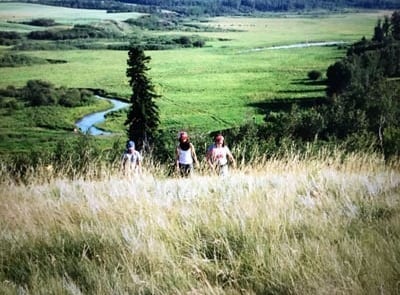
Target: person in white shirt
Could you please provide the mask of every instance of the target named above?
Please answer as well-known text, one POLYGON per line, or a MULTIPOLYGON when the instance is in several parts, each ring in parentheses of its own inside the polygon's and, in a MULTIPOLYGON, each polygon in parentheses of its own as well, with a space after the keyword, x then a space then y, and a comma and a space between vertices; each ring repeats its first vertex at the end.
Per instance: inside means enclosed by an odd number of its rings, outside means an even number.
POLYGON ((142 158, 139 152, 135 149, 135 145, 134 141, 129 140, 126 145, 126 149, 123 155, 122 154, 121 166, 125 174, 125 175, 140 174, 141 172, 141 166, 142 158))
POLYGON ((208 148, 207 152, 206 157, 207 162, 212 170, 220 175, 224 176, 228 174, 228 163, 231 162, 235 168, 236 162, 229 148, 225 145, 224 138, 220 133, 214 139, 214 144, 208 148))
POLYGON ((178 136, 179 143, 176 148, 176 171, 179 172, 182 177, 189 177, 192 173, 194 168, 194 164, 198 164, 198 162, 194 146, 190 141, 187 132, 181 131, 178 136))

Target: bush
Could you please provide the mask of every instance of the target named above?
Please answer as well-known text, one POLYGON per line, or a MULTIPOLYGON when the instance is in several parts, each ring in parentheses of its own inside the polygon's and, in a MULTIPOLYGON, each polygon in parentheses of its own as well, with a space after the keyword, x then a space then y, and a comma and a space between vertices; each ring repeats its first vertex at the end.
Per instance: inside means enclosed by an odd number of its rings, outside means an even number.
POLYGON ((54 85, 49 82, 40 80, 29 80, 23 90, 23 99, 30 103, 31 106, 36 106, 53 105, 57 103, 58 101, 54 87, 54 85))
POLYGON ((60 105, 68 107, 73 107, 81 105, 81 95, 78 89, 62 89, 62 92, 60 96, 59 103, 60 105))
POLYGON ((23 105, 23 103, 22 103, 15 98, 12 98, 4 100, 2 99, 0 102, 0 107, 4 108, 8 108, 10 110, 15 110, 22 109, 23 105))
POLYGON ((13 50, 27 51, 42 50, 69 50, 76 49, 76 48, 73 44, 65 43, 59 41, 51 42, 40 42, 42 41, 35 42, 29 41, 31 42, 22 42, 12 47, 13 50))
POLYGON ((47 27, 51 26, 55 26, 56 24, 56 23, 53 19, 45 18, 39 18, 28 22, 23 22, 26 24, 33 26, 47 27))
POLYGON ((31 65, 36 64, 44 64, 48 62, 44 59, 36 57, 33 57, 21 54, 6 54, 0 57, 0 67, 14 67, 31 65))
MULTIPOLYGON (((5 89, 0 89, 0 98, 1 100, 0 107, 9 107, 6 103, 12 98, 13 98, 25 101, 31 106, 43 106, 56 105, 58 104, 65 107, 74 107, 88 105, 94 102, 93 92, 89 90, 85 89, 68 88, 62 87, 56 88, 50 83, 46 81, 36 80, 29 80, 24 88, 18 89, 13 86, 9 86, 5 89)), ((10 106, 16 107, 14 102, 10 106)))
POLYGON ((308 72, 308 78, 311 80, 315 80, 313 81, 320 79, 322 75, 321 72, 314 70, 312 70, 308 72))
POLYGON ((392 127, 391 128, 387 128, 384 133, 383 144, 384 153, 386 158, 397 157, 400 155, 400 128, 392 127))
POLYGON ((111 38, 118 37, 122 34, 116 31, 107 31, 106 28, 96 27, 88 25, 76 25, 72 28, 58 31, 53 30, 37 31, 32 31, 27 35, 28 39, 41 40, 61 40, 76 39, 99 38, 111 38))
POLYGON ((9 31, 0 31, 0 45, 4 45, 7 46, 16 44, 17 42, 18 41, 22 39, 21 35, 18 33, 13 31, 7 32, 9 31))
POLYGON ((81 90, 74 88, 67 88, 69 89, 62 88, 57 89, 57 90, 59 94, 59 105, 67 107, 76 107, 85 105, 89 104, 93 102, 93 93, 89 91, 83 89, 81 90))
POLYGON ((0 98, 3 97, 20 97, 21 93, 21 91, 14 86, 6 86, 8 87, 4 89, 0 89, 0 98))

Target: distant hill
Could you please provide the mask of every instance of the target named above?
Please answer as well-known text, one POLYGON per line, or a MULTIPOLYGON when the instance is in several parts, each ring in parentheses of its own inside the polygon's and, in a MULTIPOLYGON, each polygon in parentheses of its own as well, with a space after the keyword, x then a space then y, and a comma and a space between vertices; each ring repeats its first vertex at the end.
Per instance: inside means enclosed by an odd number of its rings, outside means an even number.
POLYGON ((111 12, 131 11, 152 12, 162 9, 174 11, 186 15, 208 15, 241 14, 246 13, 269 12, 306 11, 318 9, 337 10, 348 8, 377 9, 400 9, 400 0, 195 0, 113 0, 96 1, 92 0, 27 0, 22 2, 26 2, 69 7, 78 8, 101 9, 105 9, 111 12))

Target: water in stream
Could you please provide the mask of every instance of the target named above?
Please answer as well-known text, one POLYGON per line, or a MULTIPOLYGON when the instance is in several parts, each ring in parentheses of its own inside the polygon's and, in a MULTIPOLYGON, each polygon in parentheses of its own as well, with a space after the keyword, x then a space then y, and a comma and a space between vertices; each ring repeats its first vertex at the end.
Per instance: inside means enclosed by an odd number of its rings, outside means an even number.
POLYGON ((94 126, 97 124, 105 121, 105 115, 110 112, 118 110, 123 108, 128 107, 128 103, 113 99, 96 96, 100 99, 107 99, 113 104, 112 108, 105 111, 93 113, 85 116, 79 120, 75 124, 80 131, 81 132, 86 133, 92 135, 103 135, 110 134, 110 132, 104 131, 94 126))

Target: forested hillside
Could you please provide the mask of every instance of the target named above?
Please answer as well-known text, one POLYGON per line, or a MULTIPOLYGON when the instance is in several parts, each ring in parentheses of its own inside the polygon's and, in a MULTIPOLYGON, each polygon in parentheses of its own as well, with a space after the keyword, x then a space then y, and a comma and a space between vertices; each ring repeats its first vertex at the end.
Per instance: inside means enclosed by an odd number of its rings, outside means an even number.
POLYGON ((84 0, 45 0, 33 1, 29 0, 25 2, 31 2, 51 5, 55 5, 78 8, 105 9, 111 12, 122 11, 154 11, 158 9, 165 9, 188 15, 216 15, 245 13, 264 12, 273 12, 300 10, 326 9, 331 10, 337 10, 345 8, 386 9, 396 9, 400 8, 400 2, 397 0, 382 0, 378 1, 374 0, 199 0, 195 1, 189 0, 113 0, 104 1, 84 0))

